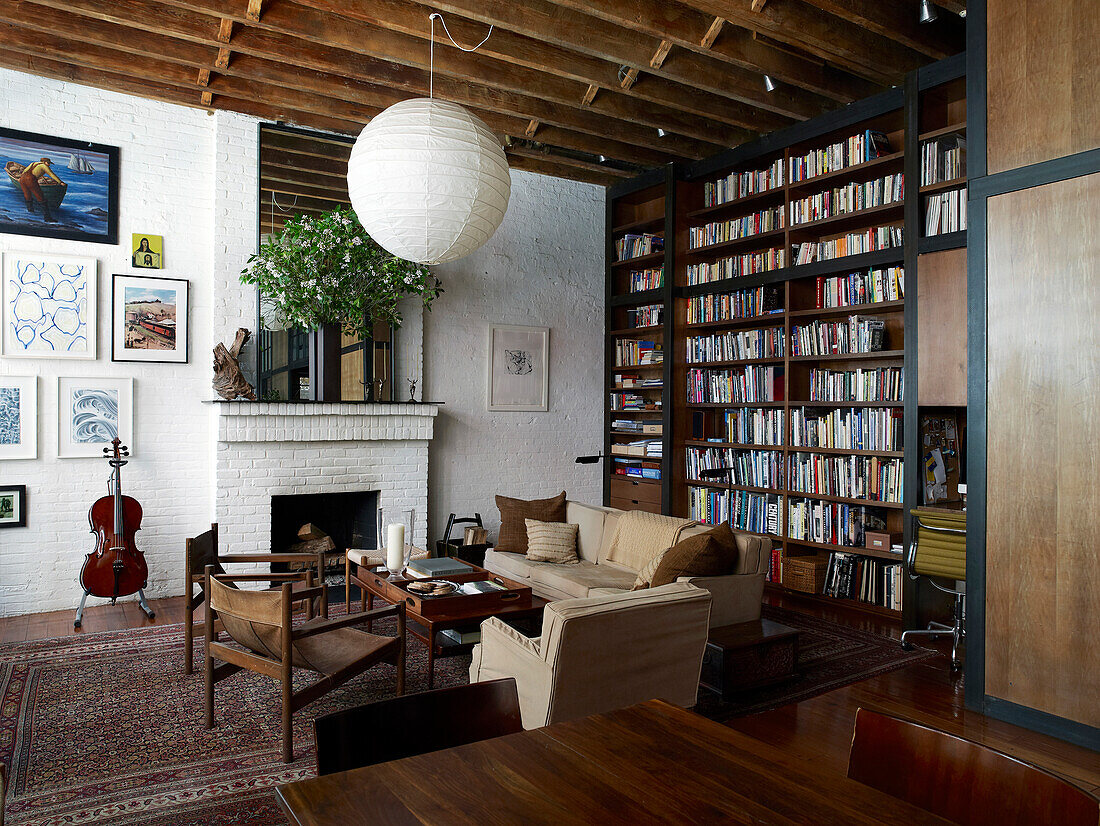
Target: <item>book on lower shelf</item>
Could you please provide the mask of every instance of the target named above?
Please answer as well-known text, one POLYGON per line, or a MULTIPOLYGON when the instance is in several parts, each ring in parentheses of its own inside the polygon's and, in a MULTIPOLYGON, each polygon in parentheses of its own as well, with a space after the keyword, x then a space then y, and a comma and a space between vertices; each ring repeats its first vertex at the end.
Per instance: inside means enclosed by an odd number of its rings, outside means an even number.
POLYGON ((926 196, 925 211, 925 237, 967 230, 967 187, 926 196))
POLYGON ((816 306, 821 309, 827 309, 872 303, 880 303, 904 299, 904 267, 889 267, 828 277, 820 276, 816 278, 816 306))
POLYGON ((613 474, 652 480, 661 480, 661 466, 660 461, 650 461, 640 458, 633 458, 613 457, 613 474))
POLYGON ((474 629, 445 629, 440 632, 442 636, 455 643, 460 644, 475 644, 481 642, 481 631, 479 627, 474 629))
POLYGON ((823 595, 859 601, 894 611, 902 610, 902 566, 900 562, 890 562, 869 558, 846 552, 833 552, 830 557, 825 577, 823 595))

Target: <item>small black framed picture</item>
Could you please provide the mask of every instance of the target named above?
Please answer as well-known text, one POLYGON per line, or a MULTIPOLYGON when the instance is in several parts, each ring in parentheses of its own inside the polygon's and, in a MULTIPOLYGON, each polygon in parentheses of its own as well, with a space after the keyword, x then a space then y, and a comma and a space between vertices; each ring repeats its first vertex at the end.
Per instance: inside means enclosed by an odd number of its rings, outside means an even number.
POLYGON ((4 185, 0 185, 0 232, 39 237, 109 244, 118 244, 119 190, 119 147, 74 140, 0 127, 0 162, 3 166, 4 185))
POLYGON ((188 354, 189 280, 115 274, 112 283, 112 361, 120 362, 187 363, 188 354))
POLYGON ((26 527, 26 510, 27 502, 26 485, 0 485, 0 528, 26 527))

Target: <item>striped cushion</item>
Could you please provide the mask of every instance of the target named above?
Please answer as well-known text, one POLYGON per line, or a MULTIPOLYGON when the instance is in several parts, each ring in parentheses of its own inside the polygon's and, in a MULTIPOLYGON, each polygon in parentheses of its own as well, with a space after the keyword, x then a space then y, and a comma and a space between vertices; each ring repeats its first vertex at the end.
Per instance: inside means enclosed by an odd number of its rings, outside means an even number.
POLYGON ((631 590, 637 591, 651 587, 652 580, 661 562, 668 550, 668 549, 655 555, 638 573, 631 590))
POLYGON ((527 535, 527 559, 534 561, 562 564, 571 564, 579 562, 577 551, 578 524, 562 522, 543 522, 531 519, 525 519, 527 535))

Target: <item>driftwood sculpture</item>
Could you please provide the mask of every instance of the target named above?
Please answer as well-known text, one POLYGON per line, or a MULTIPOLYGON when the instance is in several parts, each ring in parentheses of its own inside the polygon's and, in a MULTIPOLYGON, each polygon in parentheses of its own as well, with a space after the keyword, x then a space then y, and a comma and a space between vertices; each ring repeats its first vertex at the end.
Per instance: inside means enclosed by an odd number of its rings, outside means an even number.
POLYGON ((239 328, 232 346, 228 350, 222 342, 214 347, 214 372, 213 387, 219 396, 227 400, 233 400, 240 396, 252 401, 257 400, 254 390, 244 377, 239 364, 239 353, 250 337, 250 332, 244 328, 239 328))

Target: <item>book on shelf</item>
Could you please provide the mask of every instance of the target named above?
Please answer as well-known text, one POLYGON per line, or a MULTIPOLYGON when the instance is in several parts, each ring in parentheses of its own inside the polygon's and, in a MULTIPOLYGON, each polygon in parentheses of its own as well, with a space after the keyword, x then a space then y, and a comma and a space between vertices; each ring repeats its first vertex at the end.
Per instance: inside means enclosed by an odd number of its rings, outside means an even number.
POLYGON ((780 529, 780 494, 764 494, 738 490, 729 490, 721 488, 706 488, 689 485, 688 490, 690 518, 700 523, 714 525, 729 521, 732 508, 732 527, 738 530, 771 535, 778 537, 780 529))
POLYGON ((763 209, 739 218, 721 221, 710 222, 702 226, 690 228, 688 232, 688 249, 692 250, 750 237, 783 228, 785 209, 781 206, 763 209))
POLYGON ((779 285, 766 285, 760 287, 724 293, 713 293, 690 297, 688 305, 687 324, 693 324, 748 319, 770 314, 784 312, 779 285))
POLYGON ((772 365, 749 365, 742 368, 696 368, 687 370, 687 401, 691 404, 720 404, 782 401, 784 397, 785 375, 782 366, 772 365))
POLYGON ((664 283, 664 271, 663 267, 651 268, 640 270, 634 270, 629 273, 629 292, 632 293, 642 292, 661 288, 664 283))
POLYGON ((794 245, 794 256, 796 265, 808 264, 817 261, 833 260, 838 258, 899 247, 903 244, 903 228, 899 226, 888 226, 884 227, 871 227, 864 230, 850 232, 837 238, 820 241, 808 241, 794 245))
POLYGON ((874 180, 860 183, 854 182, 809 196, 792 200, 789 205, 791 226, 859 212, 863 210, 901 202, 904 197, 904 173, 896 173, 874 180))
POLYGON ((844 275, 826 277, 821 275, 816 278, 816 307, 823 309, 830 309, 863 304, 902 300, 904 296, 904 267, 889 267, 880 269, 870 269, 866 272, 855 272, 844 275))
POLYGON ((901 451, 903 434, 902 410, 896 407, 886 408, 861 407, 849 408, 815 408, 801 407, 791 409, 791 447, 878 451, 901 451))
POLYGON ((616 240, 617 260, 624 261, 661 251, 664 249, 664 240, 662 236, 651 233, 644 233, 638 234, 628 233, 616 240))
POLYGON ((723 361, 746 360, 768 358, 780 358, 784 355, 785 345, 785 338, 782 326, 736 332, 732 331, 688 337, 686 341, 686 359, 689 364, 723 361))
POLYGON ((967 187, 925 196, 925 235, 929 237, 954 232, 967 230, 967 187))
POLYGON ((709 448, 689 447, 685 449, 686 476, 689 481, 701 481, 701 471, 723 468, 730 468, 729 474, 714 481, 722 485, 729 479, 735 485, 762 488, 779 488, 782 483, 782 456, 781 451, 726 448, 709 448))
POLYGON ((823 500, 802 498, 792 495, 788 502, 787 536, 790 540, 857 548, 864 547, 866 530, 879 530, 886 526, 886 510, 879 507, 832 502, 823 500))
POLYGON ((626 310, 627 320, 627 324, 629 328, 638 328, 654 326, 658 326, 662 323, 663 309, 663 304, 649 304, 626 310))
POLYGON ((900 612, 902 606, 902 567, 900 563, 869 558, 846 552, 833 552, 830 557, 826 571, 823 595, 859 601, 900 612))
POLYGON ((794 452, 790 457, 788 488, 791 492, 890 503, 900 503, 902 490, 902 459, 873 456, 829 456, 813 453, 794 452))
POLYGON ((901 367, 881 367, 877 368, 857 368, 853 370, 836 370, 811 368, 809 380, 810 402, 903 402, 904 374, 901 367))
POLYGON ((782 247, 771 247, 765 250, 722 258, 711 262, 704 262, 688 265, 686 269, 687 281, 689 285, 700 284, 778 270, 785 266, 786 256, 782 247))
POLYGON ((613 420, 611 425, 612 429, 622 431, 650 435, 661 435, 663 429, 662 423, 631 419, 625 420, 613 420))
POLYGON ((662 344, 651 341, 644 341, 632 339, 617 339, 615 343, 615 367, 641 366, 662 363, 664 358, 662 344))
POLYGON ((765 577, 766 582, 780 583, 782 580, 782 566, 783 556, 782 547, 777 544, 771 550, 769 567, 765 577))
POLYGON ((610 396, 609 404, 612 411, 650 411, 659 412, 662 408, 662 400, 658 398, 652 398, 629 392, 612 392, 610 396))
POLYGON ((613 457, 613 474, 655 480, 659 480, 661 476, 661 468, 660 463, 638 458, 613 457))
POLYGON ((662 445, 660 440, 638 440, 625 443, 616 443, 612 444, 611 449, 612 454, 628 456, 660 456, 662 453, 662 445))
POLYGON ((791 356, 821 356, 878 352, 884 348, 885 324, 882 319, 856 315, 851 315, 846 322, 816 320, 804 325, 793 325, 791 333, 791 356))
POLYGON ((966 139, 960 132, 925 141, 921 147, 921 186, 925 186, 959 179, 966 175, 966 139))
POLYGON ((784 183, 784 159, 778 158, 768 168, 750 171, 732 172, 728 175, 715 181, 705 183, 703 191, 704 207, 712 207, 781 187, 784 183))
POLYGON ((784 410, 777 408, 758 408, 745 407, 726 410, 724 414, 727 438, 729 442, 767 446, 782 446, 784 438, 784 410))
POLYGON ((811 151, 803 155, 791 157, 789 178, 792 183, 799 182, 815 177, 837 171, 891 154, 892 149, 888 136, 880 131, 867 129, 844 140, 811 151))

